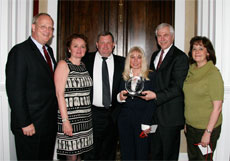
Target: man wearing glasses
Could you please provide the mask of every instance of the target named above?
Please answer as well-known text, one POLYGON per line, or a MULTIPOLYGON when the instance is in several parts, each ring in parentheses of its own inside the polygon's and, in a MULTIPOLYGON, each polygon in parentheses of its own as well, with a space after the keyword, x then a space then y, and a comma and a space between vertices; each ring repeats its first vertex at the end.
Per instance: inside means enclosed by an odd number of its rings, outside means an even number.
POLYGON ((44 13, 40 13, 33 18, 32 31, 32 35, 25 41, 14 46, 9 53, 6 68, 6 87, 9 103, 11 110, 11 129, 15 137, 15 141, 17 156, 18 160, 53 160, 54 148, 57 130, 57 106, 58 108, 53 77, 53 73, 56 66, 56 62, 51 48, 46 44, 53 37, 53 27, 54 23, 50 15, 44 13))

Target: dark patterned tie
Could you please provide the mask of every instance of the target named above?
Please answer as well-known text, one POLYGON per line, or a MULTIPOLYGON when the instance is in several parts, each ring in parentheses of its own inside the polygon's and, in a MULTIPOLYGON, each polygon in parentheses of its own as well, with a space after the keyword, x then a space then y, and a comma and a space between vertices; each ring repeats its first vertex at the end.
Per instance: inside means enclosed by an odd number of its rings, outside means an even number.
POLYGON ((158 70, 162 62, 163 58, 164 50, 162 50, 160 56, 157 66, 157 70, 158 70))
POLYGON ((103 61, 102 62, 102 97, 103 95, 102 99, 102 103, 106 109, 108 109, 110 105, 111 101, 110 96, 110 87, 109 78, 108 69, 106 61, 107 57, 102 57, 103 61))
POLYGON ((53 70, 51 60, 49 55, 44 45, 43 48, 42 46, 45 56, 46 60, 48 64, 52 74, 53 74, 53 70))

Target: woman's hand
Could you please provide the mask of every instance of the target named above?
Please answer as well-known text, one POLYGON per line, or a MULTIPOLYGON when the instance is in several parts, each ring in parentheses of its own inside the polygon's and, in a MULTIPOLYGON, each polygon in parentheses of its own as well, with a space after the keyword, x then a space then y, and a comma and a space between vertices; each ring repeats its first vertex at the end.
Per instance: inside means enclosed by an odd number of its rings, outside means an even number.
POLYGON ((148 137, 148 135, 150 132, 150 128, 149 128, 145 130, 142 130, 142 131, 139 137, 142 138, 148 137))
POLYGON ((145 96, 141 96, 139 97, 147 101, 150 100, 156 99, 156 93, 152 91, 148 90, 147 91, 143 91, 142 94, 145 96))
MULTIPOLYGON (((213 101, 213 110, 210 116, 209 122, 207 128, 205 128, 210 130, 208 131, 212 131, 215 126, 220 114, 222 110, 222 105, 223 101, 221 100, 215 100, 217 101, 213 101)), ((201 145, 204 147, 206 147, 210 142, 211 132, 208 132, 206 129, 202 137, 201 141, 201 145)))
POLYGON ((125 94, 129 93, 125 90, 122 90, 120 93, 120 100, 122 101, 127 99, 127 95, 125 94))
POLYGON ((205 131, 201 139, 201 144, 203 147, 207 147, 205 146, 209 145, 210 141, 211 133, 208 133, 205 129, 205 131))
POLYGON ((147 137, 150 132, 150 127, 149 129, 143 130, 144 133, 147 137))
POLYGON ((73 132, 72 126, 69 121, 68 119, 67 121, 63 122, 63 130, 64 134, 69 135, 67 136, 72 136, 73 135, 72 131, 73 132))

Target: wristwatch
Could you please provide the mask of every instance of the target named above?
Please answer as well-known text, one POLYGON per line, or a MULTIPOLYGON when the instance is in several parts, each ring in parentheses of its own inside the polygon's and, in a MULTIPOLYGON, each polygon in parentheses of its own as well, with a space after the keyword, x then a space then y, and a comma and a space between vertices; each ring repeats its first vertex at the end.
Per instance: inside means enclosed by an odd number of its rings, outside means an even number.
POLYGON ((62 120, 63 123, 69 120, 68 118, 65 118, 63 119, 62 120))

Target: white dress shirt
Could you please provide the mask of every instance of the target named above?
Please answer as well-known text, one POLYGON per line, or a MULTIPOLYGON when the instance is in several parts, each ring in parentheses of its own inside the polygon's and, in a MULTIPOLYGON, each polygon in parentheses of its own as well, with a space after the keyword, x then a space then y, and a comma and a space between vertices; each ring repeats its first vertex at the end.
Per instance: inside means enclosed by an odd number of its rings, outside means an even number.
MULTIPOLYGON (((103 60, 101 55, 100 55, 98 51, 95 56, 93 71, 93 105, 99 107, 103 107, 102 100, 102 62, 103 60)), ((112 87, 113 83, 114 67, 114 58, 112 53, 106 60, 106 61, 108 68, 109 75, 110 91, 110 96, 112 100, 112 87)))
MULTIPOLYGON (((154 62, 155 69, 157 69, 157 66, 160 58, 161 52, 163 50, 160 50, 155 59, 154 62)), ((163 62, 163 61, 169 50, 172 46, 172 43, 169 48, 165 49, 164 52, 162 59, 162 64, 163 62)))
MULTIPOLYGON (((33 41, 39 50, 45 60, 46 61, 47 61, 42 47, 44 46, 38 42, 31 36, 32 41, 33 41)), ((51 57, 47 47, 45 46, 46 49, 49 55, 52 65, 52 69, 54 69, 54 63, 51 57)))

